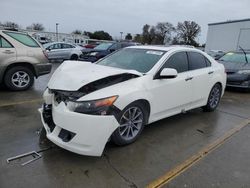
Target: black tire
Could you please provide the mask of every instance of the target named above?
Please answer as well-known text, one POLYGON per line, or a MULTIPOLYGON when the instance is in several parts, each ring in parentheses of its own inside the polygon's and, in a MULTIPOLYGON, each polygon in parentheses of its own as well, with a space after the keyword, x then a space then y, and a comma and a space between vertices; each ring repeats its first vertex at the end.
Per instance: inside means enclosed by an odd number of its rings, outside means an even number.
POLYGON ((4 82, 8 89, 15 91, 20 91, 29 89, 33 84, 34 82, 34 75, 32 71, 28 68, 23 66, 17 66, 10 68, 5 74, 4 78, 4 82), (21 76, 18 76, 19 75, 21 76))
MULTIPOLYGON (((146 109, 144 105, 142 103, 138 102, 134 102, 130 104, 122 110, 118 117, 118 118, 120 125, 113 133, 111 137, 111 139, 115 144, 120 146, 129 144, 134 142, 140 135, 144 127, 147 122, 149 114, 148 113, 145 109, 146 109), (130 121, 130 123, 126 122, 126 123, 123 121, 128 121, 124 119, 124 115, 125 115, 130 112, 128 111, 134 110, 136 111, 135 109, 137 109, 137 114, 134 114, 134 118, 137 115, 139 115, 139 116, 133 120, 132 115, 131 117, 129 121, 130 121), (140 125, 139 120, 138 118, 141 118, 141 123, 140 125), (135 121, 137 121, 137 125, 133 123, 135 123, 135 121), (127 126, 123 126, 126 124, 128 124, 127 126), (138 113, 141 112, 141 115, 138 113), (129 136, 126 138, 124 137, 129 136), (126 136, 123 135, 126 134, 126 136), (125 128, 128 127, 127 129, 125 128), (128 137, 131 136, 130 138, 128 137), (124 130, 124 134, 123 132, 124 130)), ((133 111, 131 113, 133 112, 134 113, 133 111)))
POLYGON ((214 111, 217 107, 219 103, 221 98, 222 88, 220 84, 218 83, 216 83, 213 87, 210 92, 206 106, 204 106, 202 107, 204 111, 209 112, 210 112, 214 111))
POLYGON ((70 59, 71 60, 78 60, 78 55, 74 54, 73 54, 70 59))

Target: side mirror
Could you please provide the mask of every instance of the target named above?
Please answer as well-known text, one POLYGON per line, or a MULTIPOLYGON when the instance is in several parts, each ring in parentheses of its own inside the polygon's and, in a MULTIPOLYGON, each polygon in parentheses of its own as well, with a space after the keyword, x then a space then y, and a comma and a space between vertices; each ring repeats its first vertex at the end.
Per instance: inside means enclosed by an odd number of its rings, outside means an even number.
POLYGON ((111 53, 117 50, 114 49, 111 49, 109 50, 111 53))
POLYGON ((160 72, 159 79, 169 79, 176 78, 178 73, 177 73, 176 69, 169 68, 165 68, 160 72))

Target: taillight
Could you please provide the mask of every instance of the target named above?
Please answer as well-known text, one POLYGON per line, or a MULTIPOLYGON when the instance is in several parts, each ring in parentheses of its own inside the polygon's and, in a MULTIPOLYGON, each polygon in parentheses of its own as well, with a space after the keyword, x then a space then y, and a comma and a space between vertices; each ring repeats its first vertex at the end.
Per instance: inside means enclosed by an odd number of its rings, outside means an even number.
POLYGON ((48 60, 48 54, 46 50, 43 50, 44 57, 45 56, 48 60))

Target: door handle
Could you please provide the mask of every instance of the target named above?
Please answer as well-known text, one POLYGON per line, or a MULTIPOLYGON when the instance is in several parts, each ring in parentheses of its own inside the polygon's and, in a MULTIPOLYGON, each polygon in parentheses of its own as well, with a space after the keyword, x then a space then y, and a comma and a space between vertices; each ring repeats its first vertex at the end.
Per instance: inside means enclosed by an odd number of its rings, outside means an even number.
POLYGON ((194 79, 193 78, 193 77, 189 77, 184 80, 187 81, 194 79))
POLYGON ((13 54, 15 52, 8 50, 6 50, 2 53, 9 54, 13 54))
POLYGON ((212 71, 208 72, 208 74, 213 74, 214 72, 215 71, 212 71))

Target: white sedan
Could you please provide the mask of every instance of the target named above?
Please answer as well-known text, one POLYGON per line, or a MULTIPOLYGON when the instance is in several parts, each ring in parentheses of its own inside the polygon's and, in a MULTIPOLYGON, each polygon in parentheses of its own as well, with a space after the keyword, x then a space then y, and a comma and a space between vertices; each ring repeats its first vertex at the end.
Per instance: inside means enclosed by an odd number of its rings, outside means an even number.
POLYGON ((226 75, 223 65, 219 64, 208 55, 199 50, 193 48, 175 47, 137 46, 123 49, 101 60, 94 64, 85 62, 69 61, 65 61, 54 73, 48 84, 48 87, 44 93, 44 98, 45 102, 40 111, 47 138, 57 145, 65 149, 82 155, 101 156, 105 146, 109 139, 118 145, 125 145, 134 142, 140 135, 145 125, 159 120, 194 108, 201 107, 206 111, 211 111, 215 110, 219 103, 220 99, 224 92, 226 80, 226 75))

